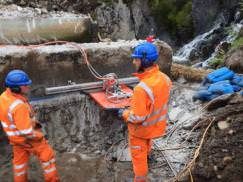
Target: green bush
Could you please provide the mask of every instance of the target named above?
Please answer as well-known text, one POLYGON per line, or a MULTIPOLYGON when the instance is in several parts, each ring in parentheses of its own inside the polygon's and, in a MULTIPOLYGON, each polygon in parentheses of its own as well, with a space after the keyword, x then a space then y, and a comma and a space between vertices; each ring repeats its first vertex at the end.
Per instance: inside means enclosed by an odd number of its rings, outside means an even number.
POLYGON ((209 63, 210 66, 215 69, 224 62, 224 61, 226 54, 224 50, 223 52, 222 48, 218 53, 209 63))
POLYGON ((153 17, 154 17, 157 24, 162 26, 164 25, 170 32, 175 33, 177 29, 184 28, 188 28, 192 27, 192 19, 191 15, 192 7, 192 0, 179 0, 181 1, 175 0, 151 0, 149 1, 149 5, 151 8, 153 17))
POLYGON ((243 46, 243 37, 241 37, 237 38, 233 43, 232 41, 231 50, 239 48, 241 46, 243 46))

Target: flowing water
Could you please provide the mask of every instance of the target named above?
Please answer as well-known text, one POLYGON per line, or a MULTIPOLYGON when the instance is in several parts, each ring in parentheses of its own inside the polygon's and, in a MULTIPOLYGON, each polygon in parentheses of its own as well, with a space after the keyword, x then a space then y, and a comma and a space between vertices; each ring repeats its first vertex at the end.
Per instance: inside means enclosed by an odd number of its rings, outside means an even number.
MULTIPOLYGON (((181 48, 177 51, 173 57, 173 61, 179 63, 190 63, 190 55, 191 55, 193 51, 198 51, 197 49, 199 48, 200 44, 209 39, 210 39, 210 36, 214 34, 215 30, 219 29, 220 27, 220 25, 216 25, 209 31, 196 37, 190 42, 186 44, 181 48)), ((220 42, 215 48, 213 52, 209 58, 205 59, 203 59, 199 58, 199 62, 192 66, 195 67, 207 67, 209 66, 208 63, 217 56, 221 44, 224 43, 232 43, 237 37, 239 32, 243 25, 238 23, 237 24, 233 24, 224 31, 228 31, 228 35, 221 40, 220 42)))

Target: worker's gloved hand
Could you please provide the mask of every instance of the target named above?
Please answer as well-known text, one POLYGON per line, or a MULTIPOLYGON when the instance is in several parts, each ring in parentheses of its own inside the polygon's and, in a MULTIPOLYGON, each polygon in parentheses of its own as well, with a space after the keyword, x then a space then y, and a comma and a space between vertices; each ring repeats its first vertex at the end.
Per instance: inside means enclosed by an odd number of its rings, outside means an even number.
POLYGON ((34 141, 41 141, 45 138, 44 137, 43 133, 37 130, 34 130, 34 137, 31 139, 34 141))
POLYGON ((122 118, 123 117, 123 113, 125 110, 123 107, 121 110, 120 108, 117 112, 119 118, 122 118))

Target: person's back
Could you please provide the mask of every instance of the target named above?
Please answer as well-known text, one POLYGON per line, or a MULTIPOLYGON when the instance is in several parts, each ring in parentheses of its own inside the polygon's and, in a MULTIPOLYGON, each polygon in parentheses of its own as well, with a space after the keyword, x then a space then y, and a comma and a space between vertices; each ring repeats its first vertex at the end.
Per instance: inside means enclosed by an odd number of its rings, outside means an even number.
POLYGON ((167 103, 169 99, 170 94, 171 82, 167 75, 161 72, 160 71, 158 66, 154 65, 150 70, 146 71, 142 74, 136 74, 134 75, 140 78, 140 83, 134 88, 134 92, 135 96, 139 93, 138 95, 140 104, 133 102, 138 102, 132 98, 131 109, 135 114, 141 116, 142 113, 146 118, 141 125, 128 125, 129 131, 134 136, 147 139, 150 139, 162 136, 165 131, 166 126, 166 122, 161 122, 167 120, 167 103))
POLYGON ((32 109, 30 105, 26 96, 30 90, 30 86, 32 82, 26 73, 20 70, 12 70, 7 76, 5 80, 5 84, 7 88, 5 92, 0 96, 0 120, 4 130, 9 139, 10 143, 13 147, 13 160, 14 182, 27 182, 28 180, 27 173, 29 157, 32 154, 36 155, 42 163, 42 167, 44 171, 45 181, 48 182, 55 182, 59 181, 55 165, 54 153, 52 149, 47 142, 40 131, 36 130, 34 123, 38 123, 34 119, 32 109))
MULTIPOLYGON (((28 106, 24 99, 19 95, 12 93, 10 89, 5 89, 7 90, 1 94, 0 99, 0 120, 2 124, 4 130, 8 137, 11 144, 20 143, 24 142, 26 140, 24 136, 20 136, 21 132, 25 134, 26 136, 29 134, 33 134, 33 130, 30 121, 26 129, 26 124, 23 129, 24 130, 21 130, 21 126, 18 125, 21 124, 25 124, 23 123, 14 123, 14 118, 19 117, 21 117, 22 113, 21 111, 26 108, 27 110, 28 106), (26 131, 28 130, 29 132, 26 131)), ((26 123, 27 125, 28 123, 28 117, 26 123)))

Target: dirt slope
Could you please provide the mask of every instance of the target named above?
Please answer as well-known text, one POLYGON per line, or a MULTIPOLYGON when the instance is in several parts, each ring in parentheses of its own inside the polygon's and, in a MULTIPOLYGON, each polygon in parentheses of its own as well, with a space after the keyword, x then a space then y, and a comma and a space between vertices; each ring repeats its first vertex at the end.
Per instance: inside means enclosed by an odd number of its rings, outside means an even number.
MULTIPOLYGON (((230 96, 227 96, 214 102, 208 107, 209 113, 204 120, 216 118, 212 126, 208 132, 207 137, 203 146, 199 157, 196 163, 193 173, 194 180, 202 182, 207 181, 214 182, 218 181, 225 182, 239 182, 243 181, 243 97, 238 95, 234 95, 230 96)), ((206 121, 204 127, 207 127, 206 121)))

